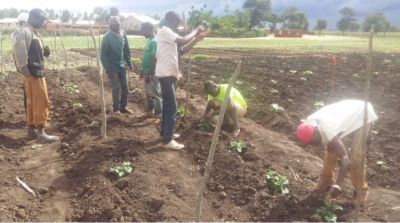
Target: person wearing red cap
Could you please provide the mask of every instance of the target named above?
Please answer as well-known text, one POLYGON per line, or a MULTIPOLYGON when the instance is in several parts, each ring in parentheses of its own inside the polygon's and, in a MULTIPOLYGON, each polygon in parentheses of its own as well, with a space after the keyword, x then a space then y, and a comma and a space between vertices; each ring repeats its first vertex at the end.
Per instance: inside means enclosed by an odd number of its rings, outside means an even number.
MULTIPOLYGON (((327 151, 326 151, 322 170, 320 176, 320 181, 315 186, 314 191, 322 191, 332 186, 331 195, 335 199, 342 191, 341 187, 345 177, 350 166, 350 176, 352 185, 357 188, 359 177, 359 171, 362 155, 362 134, 365 102, 357 100, 345 100, 324 107, 308 117, 306 121, 299 126, 297 132, 297 136, 300 141, 306 144, 312 144, 317 145, 322 144, 326 145, 327 151), (342 140, 343 138, 351 135, 352 139, 350 150, 351 150, 351 157, 350 159, 342 140), (340 170, 336 182, 334 180, 334 173, 338 159, 340 162, 340 170)), ((378 119, 370 102, 368 105, 368 124, 367 128, 369 133, 374 122, 378 119)), ((361 205, 365 204, 368 196, 368 186, 366 182, 366 168, 364 168, 363 179, 363 184, 361 198, 361 205)), ((352 203, 355 204, 355 197, 352 203)))

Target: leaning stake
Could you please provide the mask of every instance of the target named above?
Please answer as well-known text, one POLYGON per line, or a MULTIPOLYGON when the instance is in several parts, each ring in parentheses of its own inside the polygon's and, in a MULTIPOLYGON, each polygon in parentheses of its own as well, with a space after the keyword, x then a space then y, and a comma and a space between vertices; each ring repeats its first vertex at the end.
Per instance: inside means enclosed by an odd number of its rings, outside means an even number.
POLYGON ((364 95, 365 104, 364 111, 364 119, 362 135, 362 155, 358 182, 356 204, 355 217, 354 222, 358 222, 360 206, 362 187, 364 177, 364 173, 366 154, 366 140, 367 136, 368 108, 369 93, 371 77, 372 68, 373 52, 373 42, 374 28, 373 26, 370 32, 369 45, 369 50, 367 62, 367 76, 365 84, 364 95))
POLYGON ((69 83, 68 66, 68 60, 67 55, 63 41, 62 34, 61 22, 60 21, 59 26, 60 35, 61 45, 62 45, 65 57, 65 68, 66 68, 64 80, 66 85, 67 84, 69 83))
POLYGON ((102 69, 100 63, 99 50, 98 52, 96 41, 93 30, 90 20, 89 21, 90 29, 96 53, 97 65, 99 71, 99 75, 100 93, 101 106, 102 118, 102 126, 101 130, 102 138, 106 138, 106 113, 105 108, 104 91, 103 76, 102 69))
POLYGON ((189 51, 188 56, 189 54, 189 59, 188 78, 186 90, 186 101, 185 108, 184 121, 186 124, 187 120, 187 115, 189 100, 191 81, 191 54, 189 51))
POLYGON ((36 195, 33 190, 29 187, 22 181, 17 177, 16 176, 17 181, 21 184, 21 186, 31 194, 34 196, 36 196, 36 195))
POLYGON ((219 134, 224 117, 230 95, 231 89, 236 80, 236 79, 240 72, 241 66, 241 61, 239 61, 238 65, 235 72, 229 82, 220 111, 218 120, 217 125, 214 132, 212 143, 206 165, 204 176, 201 182, 198 193, 197 192, 196 203, 195 212, 194 216, 195 222, 200 222, 201 214, 201 207, 203 195, 211 170, 212 164, 217 143, 219 134))

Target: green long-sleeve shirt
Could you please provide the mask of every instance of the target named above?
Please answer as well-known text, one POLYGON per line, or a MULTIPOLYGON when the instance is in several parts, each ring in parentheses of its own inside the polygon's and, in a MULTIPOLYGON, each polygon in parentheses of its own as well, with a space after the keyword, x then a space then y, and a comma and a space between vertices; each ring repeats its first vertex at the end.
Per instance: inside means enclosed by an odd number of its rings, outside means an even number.
POLYGON ((121 72, 125 70, 125 61, 128 65, 132 65, 131 57, 130 53, 128 40, 127 40, 125 32, 121 30, 122 35, 118 35, 110 30, 104 35, 101 46, 101 61, 106 72, 106 73, 117 72, 121 72))

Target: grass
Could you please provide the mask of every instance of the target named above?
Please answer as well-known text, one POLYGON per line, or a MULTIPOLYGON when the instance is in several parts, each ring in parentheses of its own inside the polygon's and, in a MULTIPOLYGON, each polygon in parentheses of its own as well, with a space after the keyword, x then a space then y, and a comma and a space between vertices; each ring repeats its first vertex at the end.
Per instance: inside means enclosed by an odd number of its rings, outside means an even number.
MULTIPOLYGON (((346 52, 359 48, 365 48, 366 52, 368 48, 368 41, 366 38, 344 39, 328 39, 322 40, 300 39, 262 39, 258 38, 250 39, 229 39, 208 38, 198 43, 195 47, 202 48, 219 48, 223 50, 227 49, 241 51, 245 52, 250 48, 254 50, 260 50, 263 48, 279 48, 295 50, 306 52, 333 53, 346 52)), ((383 33, 377 36, 374 40, 374 49, 378 51, 393 52, 400 52, 400 41, 397 40, 400 38, 400 33, 387 33, 385 38, 383 38, 383 33), (384 45, 391 48, 385 48, 379 45, 384 45)), ((74 37, 68 36, 63 38, 66 48, 87 48, 87 37, 74 37)), ((147 41, 144 37, 128 36, 130 48, 143 48, 147 41)), ((11 40, 7 37, 3 43, 3 48, 6 50, 12 50, 11 40)), ((44 37, 43 39, 44 45, 53 45, 54 41, 53 38, 44 37)), ((61 44, 59 38, 57 40, 57 45, 58 49, 61 49, 61 44)), ((90 47, 93 48, 93 43, 90 37, 90 47)), ((363 37, 364 33, 358 34, 363 37)), ((98 35, 96 38, 98 44, 98 35)), ((327 32, 323 34, 328 34, 327 32)))

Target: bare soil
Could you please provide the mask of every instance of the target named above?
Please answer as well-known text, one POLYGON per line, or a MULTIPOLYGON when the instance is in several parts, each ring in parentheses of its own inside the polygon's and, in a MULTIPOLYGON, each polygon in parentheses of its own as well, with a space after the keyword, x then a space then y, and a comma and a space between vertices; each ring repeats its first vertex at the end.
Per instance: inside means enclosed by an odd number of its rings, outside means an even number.
MULTIPOLYGON (((242 132, 241 138, 249 147, 245 154, 237 154, 227 149, 231 139, 228 126, 221 134, 203 204, 203 221, 308 221, 326 199, 330 200, 328 193, 312 194, 313 184, 317 182, 324 151, 323 147, 304 147, 295 139, 295 130, 300 121, 316 110, 313 104, 318 100, 328 104, 344 98, 363 98, 366 55, 356 54, 339 61, 336 72, 335 95, 331 95, 331 60, 298 56, 251 55, 240 52, 216 52, 207 60, 193 61, 190 107, 191 114, 187 124, 178 117, 177 130, 186 148, 178 152, 161 149, 157 125, 154 121, 141 119, 137 116, 145 111, 145 92, 130 92, 129 106, 135 112, 133 116, 108 114, 107 139, 101 139, 99 128, 89 126, 92 121, 101 121, 98 85, 98 71, 90 67, 82 67, 70 71, 71 79, 78 87, 80 94, 70 95, 61 85, 56 71, 48 71, 47 81, 52 108, 47 132, 61 136, 61 142, 47 145, 33 149, 34 140, 27 140, 24 134, 26 130, 21 77, 14 73, 6 79, 0 81, 0 194, 0 221, 192 221, 197 190, 203 174, 213 133, 201 131, 198 126, 200 116, 205 105, 202 81, 212 79, 219 83, 226 83, 233 72, 239 59, 243 61, 243 70, 236 86, 247 99, 249 107, 248 114, 241 122, 242 132), (289 177, 289 195, 282 195, 268 189, 265 176, 270 168, 289 177), (108 172, 111 167, 118 165, 125 161, 130 161, 135 169, 126 177, 117 179, 108 172), (37 193, 35 198, 24 191, 15 180, 17 175, 37 193), (271 111, 270 106, 275 102, 286 110, 276 113, 271 111), (73 103, 83 103, 83 108, 74 108, 73 103), (312 71, 313 75, 302 75, 303 71, 312 71), (292 170, 299 175, 300 181, 294 178, 292 170), (307 81, 299 80, 302 76, 307 76, 307 81), (271 88, 279 92, 272 95, 271 88)), ((371 101, 379 117, 373 130, 378 134, 372 134, 367 153, 368 173, 367 180, 371 188, 370 198, 361 211, 361 221, 400 221, 399 164, 399 101, 398 97, 400 82, 398 75, 400 54, 375 54, 374 75, 371 90, 371 101), (385 161, 388 167, 387 171, 376 165, 376 161, 385 161)), ((345 210, 337 212, 340 221, 353 221, 354 211, 350 204, 354 189, 347 179, 344 187, 345 192, 335 203, 340 204, 345 210)), ((178 105, 184 106, 186 79, 182 79, 178 92, 178 105)), ((105 80, 107 109, 111 111, 111 93, 108 80, 105 80)), ((134 82, 130 89, 142 88, 142 82, 132 76, 134 82)), ((139 50, 134 50, 134 56, 141 55, 139 50)), ((193 53, 209 53, 197 50, 193 53)), ((187 70, 186 58, 183 70, 187 70)))

